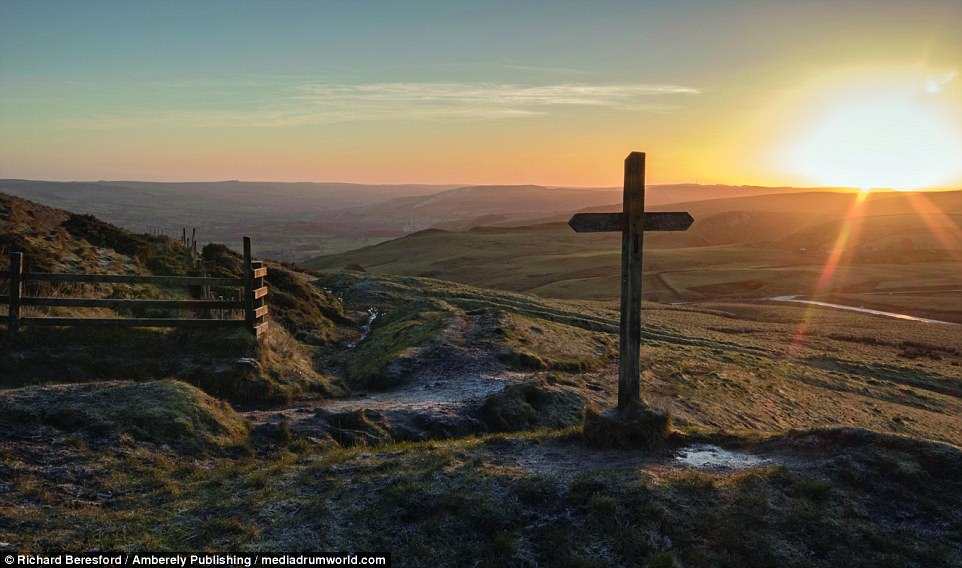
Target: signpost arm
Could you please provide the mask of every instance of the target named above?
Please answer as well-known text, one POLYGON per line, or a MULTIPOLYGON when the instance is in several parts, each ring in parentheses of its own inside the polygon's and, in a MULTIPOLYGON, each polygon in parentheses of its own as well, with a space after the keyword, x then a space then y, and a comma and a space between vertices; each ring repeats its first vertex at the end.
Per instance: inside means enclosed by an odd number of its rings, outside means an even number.
POLYGON ((640 357, 642 262, 644 218, 645 153, 633 152, 625 159, 625 170, 623 204, 624 224, 622 230, 621 309, 618 408, 623 410, 640 401, 640 357))

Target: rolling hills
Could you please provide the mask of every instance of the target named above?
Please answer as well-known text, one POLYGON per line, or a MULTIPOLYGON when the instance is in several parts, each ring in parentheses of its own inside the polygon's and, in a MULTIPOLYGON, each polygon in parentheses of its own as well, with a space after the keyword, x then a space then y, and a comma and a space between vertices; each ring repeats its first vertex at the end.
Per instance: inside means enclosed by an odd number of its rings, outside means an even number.
MULTIPOLYGON (((59 182, 6 179, 0 181, 1 192, 79 213, 91 214, 129 230, 179 236, 182 228, 197 229, 200 242, 224 242, 232 246, 238 233, 254 237, 255 253, 280 260, 301 261, 322 254, 346 251, 434 226, 462 229, 482 225, 524 225, 548 217, 564 217, 576 210, 618 202, 621 190, 612 188, 568 188, 535 186, 373 185, 338 183, 218 182, 186 182, 170 183, 131 181, 59 182)), ((652 204, 800 191, 784 188, 678 185, 650 187, 648 201, 652 204)))
MULTIPOLYGON (((298 247, 308 245, 308 250, 343 250, 373 241, 373 236, 360 233, 345 234, 313 224, 316 214, 378 202, 402 196, 432 194, 451 186, 390 185, 384 186, 338 183, 223 182, 192 182, 170 183, 126 181, 80 182, 62 182, 19 180, 0 180, 0 192, 21 197, 50 206, 93 215, 132 231, 160 233, 172 237, 179 236, 183 227, 198 229, 200 243, 225 242, 233 246, 240 233, 254 237, 255 253, 283 260, 299 258, 298 247), (317 249, 322 239, 325 248, 317 249)), ((394 236, 401 233, 387 232, 380 236, 394 236)))
MULTIPOLYGON (((668 205, 652 209, 689 210, 697 220, 685 233, 648 233, 645 237, 645 298, 663 301, 695 301, 726 298, 760 299, 780 295, 879 293, 929 288, 936 291, 962 287, 962 275, 957 268, 962 252, 962 191, 927 194, 895 193, 851 194, 815 192, 722 199, 668 205), (828 280, 823 275, 829 263, 834 268, 828 280)), ((350 252, 312 259, 302 266, 320 271, 357 266, 374 273, 424 276, 507 290, 532 292, 543 296, 574 299, 616 298, 619 288, 620 237, 615 234, 577 234, 560 222, 512 227, 479 227, 464 231, 429 230, 350 252)), ((922 313, 962 322, 960 310, 918 297, 915 308, 922 313)), ((879 298, 867 297, 860 300, 869 306, 879 298)))

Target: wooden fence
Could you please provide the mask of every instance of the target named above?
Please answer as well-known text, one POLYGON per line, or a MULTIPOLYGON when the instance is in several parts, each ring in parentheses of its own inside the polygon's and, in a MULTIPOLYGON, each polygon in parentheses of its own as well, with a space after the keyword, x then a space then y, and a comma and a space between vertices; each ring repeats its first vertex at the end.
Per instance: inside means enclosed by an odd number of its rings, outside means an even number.
POLYGON ((266 304, 267 290, 265 283, 267 269, 263 262, 251 260, 251 239, 244 236, 244 276, 240 278, 210 277, 154 276, 24 272, 23 252, 10 253, 10 270, 0 272, 0 278, 9 280, 9 293, 7 297, 0 297, 0 305, 6 304, 9 309, 5 319, 9 333, 15 333, 24 325, 66 326, 99 325, 138 327, 214 328, 233 327, 245 327, 257 336, 266 330, 268 308, 266 304), (132 284, 181 287, 233 287, 242 288, 241 300, 122 299, 100 298, 36 297, 24 296, 24 282, 86 283, 103 284, 132 284), (134 308, 243 310, 245 319, 209 319, 112 317, 106 318, 42 317, 23 317, 21 313, 24 306, 127 309, 134 308))

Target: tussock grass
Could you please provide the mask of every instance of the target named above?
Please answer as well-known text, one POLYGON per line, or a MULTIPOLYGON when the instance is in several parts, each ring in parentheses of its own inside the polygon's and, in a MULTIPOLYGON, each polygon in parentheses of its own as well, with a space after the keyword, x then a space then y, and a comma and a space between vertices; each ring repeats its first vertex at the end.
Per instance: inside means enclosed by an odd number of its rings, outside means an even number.
POLYGON ((3 334, 0 340, 0 385, 14 387, 35 384, 113 380, 149 381, 177 377, 200 387, 210 394, 232 402, 261 403, 282 402, 305 396, 331 396, 345 392, 338 380, 316 370, 309 349, 295 340, 281 327, 275 324, 259 343, 245 330, 203 330, 95 328, 24 328, 15 339, 3 334))
POLYGON ((95 441, 116 440, 128 437, 134 440, 167 445, 176 451, 195 455, 243 447, 247 444, 248 424, 228 404, 213 398, 194 387, 179 381, 163 380, 146 383, 118 382, 104 382, 81 385, 58 385, 13 389, 0 392, 0 421, 5 428, 21 430, 44 426, 68 433, 80 433, 95 441))
POLYGON ((490 430, 496 432, 510 432, 546 428, 564 428, 582 424, 587 399, 576 388, 561 386, 551 386, 544 380, 533 380, 507 386, 502 392, 487 398, 482 405, 479 413, 481 419, 490 430))

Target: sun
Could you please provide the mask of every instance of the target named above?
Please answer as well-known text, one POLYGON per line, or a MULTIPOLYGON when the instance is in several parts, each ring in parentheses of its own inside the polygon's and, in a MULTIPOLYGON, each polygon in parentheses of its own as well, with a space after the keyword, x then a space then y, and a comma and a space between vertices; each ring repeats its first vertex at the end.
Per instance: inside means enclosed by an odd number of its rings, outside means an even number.
POLYGON ((819 185, 870 188, 916 189, 937 187, 962 172, 962 143, 959 135, 948 125, 948 121, 915 97, 876 97, 836 105, 816 119, 797 141, 789 154, 792 166, 800 175, 819 185))

